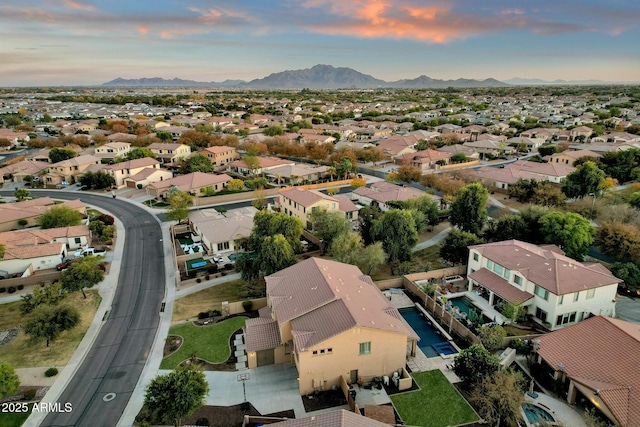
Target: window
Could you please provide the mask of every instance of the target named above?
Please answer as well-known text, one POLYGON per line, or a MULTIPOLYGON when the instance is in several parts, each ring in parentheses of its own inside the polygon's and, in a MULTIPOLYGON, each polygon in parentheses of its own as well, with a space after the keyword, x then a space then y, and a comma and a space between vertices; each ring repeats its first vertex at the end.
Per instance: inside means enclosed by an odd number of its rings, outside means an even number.
POLYGON ((76 244, 80 244, 81 243, 81 239, 80 237, 76 237, 74 240, 74 241, 76 244))
POLYGON ((515 275, 514 278, 514 283, 519 286, 522 286, 523 282, 523 280, 521 276, 515 275))
POLYGON ((539 308, 536 308, 536 310, 535 317, 542 321, 542 322, 546 322, 547 320, 547 313, 539 308))
POLYGON ((371 342, 365 342, 359 344, 359 354, 361 355, 370 354, 371 350, 371 342))
POLYGON ((492 270, 493 268, 493 261, 489 260, 487 262, 487 269, 492 270))
POLYGON ((479 259, 479 255, 478 253, 474 253, 473 255, 473 259, 474 261, 478 261, 479 259))
POLYGON ((508 280, 510 276, 510 270, 505 268, 504 274, 503 277, 508 280))
POLYGON ((328 348, 327 350, 327 354, 332 354, 332 348, 328 348))
POLYGON ((558 299, 558 305, 562 305, 563 304, 564 296, 565 295, 560 295, 558 299))
POLYGON ((590 299, 594 298, 595 294, 595 288, 587 290, 586 299, 590 299))
POLYGON ((501 265, 497 264, 494 264, 493 269, 493 271, 497 274, 501 276, 503 275, 504 269, 501 265))
POLYGON ((535 294, 536 295, 544 299, 544 300, 548 300, 548 298, 549 292, 543 288, 537 285, 536 284, 534 292, 535 294))
POLYGON ((556 322, 556 326, 558 326, 570 323, 574 323, 576 319, 576 312, 571 312, 573 313, 566 313, 562 315, 558 315, 557 318, 556 322))
POLYGON ((218 250, 228 250, 230 247, 229 242, 224 242, 222 243, 218 243, 217 246, 218 250))
POLYGON ((579 300, 579 296, 580 292, 579 291, 575 293, 574 298, 574 302, 577 302, 579 300))
POLYGON ((312 353, 313 356, 317 356, 318 355, 318 351, 316 350, 315 349, 312 353))

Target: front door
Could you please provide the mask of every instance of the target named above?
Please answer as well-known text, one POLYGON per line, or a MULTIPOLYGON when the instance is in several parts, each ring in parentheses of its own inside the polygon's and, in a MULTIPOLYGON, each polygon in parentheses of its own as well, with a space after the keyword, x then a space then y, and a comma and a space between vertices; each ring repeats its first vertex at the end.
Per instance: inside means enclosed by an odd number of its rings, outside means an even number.
POLYGON ((351 370, 350 373, 350 383, 352 384, 356 384, 358 381, 358 370, 351 370))

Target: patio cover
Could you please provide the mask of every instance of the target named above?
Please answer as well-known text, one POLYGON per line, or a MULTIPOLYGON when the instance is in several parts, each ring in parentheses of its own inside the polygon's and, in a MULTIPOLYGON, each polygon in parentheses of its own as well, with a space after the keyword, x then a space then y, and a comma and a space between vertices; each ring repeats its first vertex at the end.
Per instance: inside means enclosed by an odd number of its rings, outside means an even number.
POLYGON ((480 284, 482 286, 490 290, 503 299, 514 304, 520 304, 532 298, 533 294, 518 289, 503 278, 484 268, 470 274, 469 278, 480 284))

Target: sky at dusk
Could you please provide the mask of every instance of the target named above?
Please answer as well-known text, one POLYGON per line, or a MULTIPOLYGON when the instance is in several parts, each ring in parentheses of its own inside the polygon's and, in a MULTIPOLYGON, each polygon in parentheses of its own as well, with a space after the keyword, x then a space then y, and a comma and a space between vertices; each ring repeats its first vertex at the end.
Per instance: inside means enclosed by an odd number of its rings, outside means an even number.
POLYGON ((175 77, 200 81, 249 80, 280 71, 307 68, 320 64, 347 67, 389 81, 426 75, 438 79, 485 78, 509 79, 513 77, 574 80, 593 79, 618 82, 640 82, 640 0, 332 0, 100 0, 0 0, 0 86, 98 85, 115 78, 175 77))

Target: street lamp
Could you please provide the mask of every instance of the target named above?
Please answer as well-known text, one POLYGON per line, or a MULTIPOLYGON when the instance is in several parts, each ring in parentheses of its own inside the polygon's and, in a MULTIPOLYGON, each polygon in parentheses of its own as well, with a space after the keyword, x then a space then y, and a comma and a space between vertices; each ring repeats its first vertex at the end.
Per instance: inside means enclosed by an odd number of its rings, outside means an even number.
POLYGON ((593 193, 589 193, 590 196, 593 196, 593 199, 591 207, 589 219, 592 220, 593 220, 593 213, 595 205, 596 198, 596 194, 595 192, 593 193))

